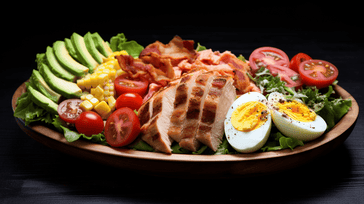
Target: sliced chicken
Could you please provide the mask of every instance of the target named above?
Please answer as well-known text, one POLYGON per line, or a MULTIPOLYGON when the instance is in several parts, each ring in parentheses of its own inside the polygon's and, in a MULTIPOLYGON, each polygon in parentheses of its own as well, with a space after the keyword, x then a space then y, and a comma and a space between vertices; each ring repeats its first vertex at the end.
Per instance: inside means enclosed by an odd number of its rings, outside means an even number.
POLYGON ((180 137, 183 139, 178 144, 183 148, 192 151, 197 151, 201 143, 196 139, 196 135, 202 115, 202 110, 205 99, 208 93, 211 86, 211 83, 215 76, 213 72, 207 72, 202 74, 201 74, 196 78, 194 86, 192 88, 191 96, 188 103, 188 107, 187 112, 186 119, 184 123, 182 133, 180 137))
POLYGON ((218 76, 213 79, 211 88, 210 88, 205 100, 202 111, 202 115, 196 136, 197 140, 206 145, 214 151, 216 151, 221 142, 223 136, 224 130, 224 125, 223 123, 227 112, 230 106, 236 98, 236 90, 233 85, 234 81, 231 77, 227 76, 218 76))

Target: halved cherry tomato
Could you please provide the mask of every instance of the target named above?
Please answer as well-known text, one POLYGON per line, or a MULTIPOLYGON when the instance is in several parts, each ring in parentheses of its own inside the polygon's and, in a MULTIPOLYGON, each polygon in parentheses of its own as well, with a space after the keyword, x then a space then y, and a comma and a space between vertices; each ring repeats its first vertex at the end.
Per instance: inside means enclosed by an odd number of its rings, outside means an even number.
POLYGON ((105 127, 105 136, 107 143, 111 146, 115 147, 119 147, 127 145, 134 141, 140 132, 140 124, 139 120, 137 116, 132 109, 126 107, 118 109, 111 114, 108 118, 105 127))
POLYGON ((302 63, 300 64, 299 68, 299 72, 301 76, 302 80, 302 81, 305 85, 312 86, 316 86, 318 89, 326 87, 332 84, 336 79, 338 75, 338 69, 334 65, 329 62, 322 60, 309 60, 302 63))
POLYGON ((139 94, 135 93, 126 93, 119 96, 116 101, 116 109, 119 109, 123 107, 128 107, 132 109, 133 110, 138 110, 142 104, 143 103, 143 99, 139 94))
POLYGON ((291 69, 297 72, 297 73, 299 72, 298 69, 300 64, 305 61, 308 60, 313 59, 310 56, 304 53, 299 53, 297 54, 291 59, 290 66, 289 65, 290 69, 291 69))
POLYGON ((281 80, 286 82, 286 85, 284 86, 291 87, 300 88, 302 85, 302 81, 299 74, 296 72, 288 68, 288 67, 276 65, 269 65, 268 64, 267 69, 269 69, 272 75, 275 76, 279 75, 281 80))
POLYGON ((85 111, 87 112, 82 112, 78 118, 75 123, 75 126, 78 132, 81 133, 85 134, 86 136, 90 136, 94 134, 98 134, 102 132, 104 128, 104 123, 100 115, 92 111, 85 111))
POLYGON ((148 81, 140 79, 140 80, 133 79, 129 78, 127 73, 124 73, 115 79, 114 84, 115 89, 118 96, 119 96, 124 93, 136 93, 140 95, 140 96, 144 96, 147 90, 148 86, 148 81))
POLYGON ((257 71, 262 67, 266 67, 269 65, 275 65, 284 66, 288 67, 290 62, 288 57, 286 53, 283 51, 277 48, 269 47, 262 47, 253 51, 250 56, 249 59, 250 64, 252 71, 253 75, 257 71))
POLYGON ((65 100, 59 104, 57 111, 59 115, 62 120, 69 123, 74 124, 79 116, 83 111, 79 106, 83 101, 79 99, 68 99, 66 100, 65 100))

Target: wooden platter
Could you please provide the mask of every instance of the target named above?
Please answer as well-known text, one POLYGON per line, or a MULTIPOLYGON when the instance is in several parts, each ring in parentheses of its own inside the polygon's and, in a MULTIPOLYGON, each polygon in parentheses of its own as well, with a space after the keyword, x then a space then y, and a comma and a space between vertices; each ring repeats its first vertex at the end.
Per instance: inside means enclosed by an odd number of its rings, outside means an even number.
MULTIPOLYGON (((219 177, 223 178, 230 177, 243 177, 256 176, 278 172, 296 167, 304 164, 316 158, 329 152, 344 142, 354 128, 359 112, 359 107, 355 99, 345 90, 337 84, 334 88, 337 94, 343 98, 352 100, 352 106, 348 113, 340 120, 332 130, 313 141, 307 143, 303 146, 295 148, 293 151, 289 149, 278 151, 230 155, 198 155, 176 154, 169 155, 163 153, 147 152, 121 148, 114 148, 93 143, 83 140, 79 140, 72 143, 67 142, 62 133, 41 125, 32 125, 26 126, 21 119, 15 118, 17 123, 24 132, 37 141, 49 147, 73 156, 120 168, 126 170, 137 171, 141 173, 169 177, 185 177, 185 176, 202 178, 219 177)), ((15 92, 12 99, 12 108, 15 109, 15 103, 17 99, 26 90, 24 82, 15 92)))

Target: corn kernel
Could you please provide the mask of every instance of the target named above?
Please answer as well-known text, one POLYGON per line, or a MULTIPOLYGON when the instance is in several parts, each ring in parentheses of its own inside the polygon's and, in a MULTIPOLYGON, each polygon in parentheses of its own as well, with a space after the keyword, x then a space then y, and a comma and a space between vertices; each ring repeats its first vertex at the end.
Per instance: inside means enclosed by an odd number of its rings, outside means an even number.
POLYGON ((85 86, 84 79, 80 79, 78 80, 77 81, 77 85, 80 87, 84 87, 85 86))
POLYGON ((91 94, 87 94, 86 96, 85 94, 85 99, 83 100, 90 100, 95 97, 91 94))
POLYGON ((84 111, 91 111, 93 109, 93 105, 91 104, 89 100, 86 100, 84 101, 80 104, 80 108, 84 111))
POLYGON ((87 100, 94 106, 97 106, 95 105, 99 104, 99 100, 96 98, 92 98, 91 100, 87 100))
POLYGON ((109 106, 105 101, 101 101, 99 104, 94 107, 94 108, 98 114, 99 114, 103 117, 104 117, 111 112, 111 110, 109 106))
POLYGON ((97 88, 92 88, 91 90, 91 94, 96 97, 102 95, 103 95, 104 91, 100 86, 95 87, 97 88))
POLYGON ((97 85, 103 84, 104 82, 108 80, 108 74, 102 73, 104 74, 101 74, 97 76, 98 80, 97 85))
POLYGON ((92 87, 96 87, 98 84, 98 80, 97 76, 99 75, 93 74, 90 76, 90 84, 92 87))
POLYGON ((111 110, 114 110, 115 108, 116 101, 114 97, 113 96, 109 96, 111 97, 108 97, 108 104, 111 110))

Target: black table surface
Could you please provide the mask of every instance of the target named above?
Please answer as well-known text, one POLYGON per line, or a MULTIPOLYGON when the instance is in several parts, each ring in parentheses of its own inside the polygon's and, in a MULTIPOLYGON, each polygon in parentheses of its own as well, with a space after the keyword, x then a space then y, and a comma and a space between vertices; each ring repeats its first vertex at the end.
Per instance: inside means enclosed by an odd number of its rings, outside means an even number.
POLYGON ((27 27, 17 28, 3 39, 2 49, 7 49, 1 57, 2 66, 0 72, 3 81, 0 86, 1 100, 0 185, 0 203, 231 203, 236 202, 259 203, 361 203, 364 199, 364 165, 363 112, 361 111, 354 129, 346 141, 333 151, 303 166, 284 172, 260 177, 233 179, 188 179, 162 178, 130 172, 73 157, 49 148, 37 142, 25 134, 16 124, 11 107, 11 98, 17 87, 29 78, 32 70, 36 68, 35 55, 42 52, 55 41, 70 37, 73 31, 83 35, 88 31, 97 32, 106 40, 123 31, 128 39, 135 40, 144 46, 157 40, 166 43, 176 35, 199 42, 206 47, 222 51, 228 50, 237 55, 241 54, 247 58, 254 49, 263 46, 277 47, 285 51, 290 58, 299 52, 307 53, 314 58, 326 60, 337 66, 340 72, 338 79, 340 85, 356 99, 360 108, 364 106, 363 88, 364 84, 363 71, 364 42, 360 33, 363 26, 347 19, 342 19, 333 13, 317 12, 300 19, 305 9, 295 10, 291 8, 272 8, 266 7, 258 12, 246 11, 235 14, 217 12, 205 16, 202 9, 187 13, 185 19, 182 14, 171 11, 167 13, 175 23, 167 22, 163 13, 151 12, 138 18, 126 15, 117 20, 117 12, 108 19, 81 23, 74 21, 72 16, 55 20, 59 27, 54 27, 36 19, 45 18, 43 13, 37 13, 35 18, 23 18, 11 25, 31 25, 27 27), (257 15, 264 19, 250 20, 257 15), (63 25, 64 20, 69 23, 63 25))

